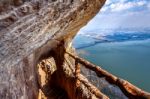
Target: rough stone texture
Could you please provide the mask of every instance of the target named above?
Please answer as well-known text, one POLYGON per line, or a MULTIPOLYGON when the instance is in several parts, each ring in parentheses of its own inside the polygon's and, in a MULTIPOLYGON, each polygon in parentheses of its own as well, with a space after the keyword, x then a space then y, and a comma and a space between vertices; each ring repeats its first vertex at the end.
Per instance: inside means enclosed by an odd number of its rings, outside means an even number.
MULTIPOLYGON (((0 99, 7 99, 46 99, 108 99, 108 97, 95 87, 86 77, 87 75, 80 74, 80 68, 80 64, 76 64, 76 57, 72 58, 65 52, 75 53, 71 45, 72 39, 80 28, 88 22, 99 10, 102 6, 106 0, 1 0, 0 3, 0 99)), ((137 88, 131 84, 126 81, 119 79, 108 72, 103 70, 102 69, 90 64, 89 62, 85 62, 88 69, 98 72, 100 77, 105 76, 106 80, 120 87, 126 94, 121 93, 119 97, 131 98, 135 97, 138 99, 144 98, 149 99, 149 94, 137 88)), ((105 82, 105 86, 109 84, 108 82, 105 82)))
POLYGON ((99 10, 102 5, 103 5, 105 0, 1 0, 0 3, 0 95, 1 99, 34 99, 38 97, 39 91, 38 74, 37 65, 40 60, 48 56, 49 51, 56 47, 60 42, 58 41, 63 41, 67 49, 71 45, 66 42, 70 42, 73 37, 81 27, 87 23, 99 10))

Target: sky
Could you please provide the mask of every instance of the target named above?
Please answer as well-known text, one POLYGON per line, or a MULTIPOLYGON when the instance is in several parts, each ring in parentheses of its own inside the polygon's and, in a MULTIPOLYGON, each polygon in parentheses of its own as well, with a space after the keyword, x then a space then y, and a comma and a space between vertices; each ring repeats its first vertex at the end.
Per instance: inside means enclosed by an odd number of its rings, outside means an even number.
POLYGON ((150 0, 107 0, 105 4, 99 12, 86 26, 82 28, 80 32, 84 31, 88 31, 102 29, 111 29, 126 28, 150 28, 150 0))

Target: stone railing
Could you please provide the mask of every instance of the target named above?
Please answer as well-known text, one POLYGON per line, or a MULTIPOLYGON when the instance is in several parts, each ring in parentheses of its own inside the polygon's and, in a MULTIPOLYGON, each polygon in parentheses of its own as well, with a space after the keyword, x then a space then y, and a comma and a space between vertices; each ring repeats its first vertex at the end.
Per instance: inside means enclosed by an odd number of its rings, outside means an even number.
MULTIPOLYGON (((111 84, 118 86, 126 97, 130 99, 150 99, 150 93, 144 91, 138 88, 127 81, 117 77, 106 71, 101 68, 99 67, 101 66, 97 66, 84 59, 81 58, 76 55, 74 55, 68 52, 66 52, 68 55, 74 59, 75 59, 75 73, 76 83, 76 87, 80 86, 80 82, 84 82, 84 80, 80 78, 82 78, 80 74, 81 68, 80 66, 84 66, 84 67, 89 69, 90 70, 95 72, 98 77, 103 77, 101 76, 105 77, 106 80, 111 84), (82 65, 79 65, 80 64, 82 65)), ((92 93, 96 95, 94 96, 98 96, 100 97, 104 95, 103 93, 98 93, 100 92, 94 89, 87 85, 89 84, 85 82, 84 85, 85 83, 85 87, 86 85, 92 93)))

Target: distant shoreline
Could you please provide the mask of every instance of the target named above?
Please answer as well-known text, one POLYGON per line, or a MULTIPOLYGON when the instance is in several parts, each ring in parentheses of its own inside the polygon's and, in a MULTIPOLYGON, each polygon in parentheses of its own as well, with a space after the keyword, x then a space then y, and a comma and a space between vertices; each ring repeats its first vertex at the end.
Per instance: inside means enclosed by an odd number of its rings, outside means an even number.
MULTIPOLYGON (((109 35, 102 37, 105 39, 96 39, 92 37, 87 37, 88 38, 86 39, 91 38, 95 41, 90 42, 92 43, 88 43, 86 44, 87 43, 83 44, 75 45, 75 47, 77 50, 82 49, 89 47, 94 46, 100 43, 113 43, 120 42, 135 41, 140 41, 149 40, 150 38, 150 34, 115 34, 113 35, 109 35)), ((84 36, 86 37, 86 35, 84 36)))
MULTIPOLYGON (((97 42, 93 44, 90 44, 84 45, 80 47, 75 47, 76 50, 78 50, 86 48, 97 45, 97 44, 104 43, 120 43, 133 41, 146 41, 144 40, 128 40, 130 41, 126 41, 114 42, 97 42)), ((146 40, 150 40, 150 39, 146 39, 146 40)))

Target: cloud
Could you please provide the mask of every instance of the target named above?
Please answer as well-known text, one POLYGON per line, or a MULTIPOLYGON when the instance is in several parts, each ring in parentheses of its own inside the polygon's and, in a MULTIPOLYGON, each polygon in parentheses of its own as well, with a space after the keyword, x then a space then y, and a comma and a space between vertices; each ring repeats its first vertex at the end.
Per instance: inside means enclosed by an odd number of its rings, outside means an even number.
POLYGON ((103 7, 101 10, 101 12, 105 12, 110 8, 106 7, 103 7))
POLYGON ((147 6, 150 11, 150 3, 148 3, 147 6))
MULTIPOLYGON (((137 1, 133 0, 132 1, 130 0, 109 0, 107 1, 106 2, 106 3, 104 7, 102 8, 101 12, 107 13, 107 12, 111 13, 109 12, 116 12, 131 11, 135 11, 141 9, 145 10, 146 9, 142 9, 146 6, 144 5, 148 5, 148 1, 146 0, 135 0, 137 1)), ((149 9, 149 6, 148 7, 149 9)))
POLYGON ((145 1, 141 1, 137 2, 137 4, 138 6, 142 6, 146 5, 147 2, 145 1))
POLYGON ((100 13, 96 15, 94 19, 93 19, 84 27, 80 33, 84 33, 87 30, 91 31, 95 30, 96 31, 100 29, 106 29, 113 28, 111 29, 124 28, 140 28, 138 29, 146 28, 150 28, 150 21, 149 23, 150 15, 150 0, 107 0, 105 6, 101 9, 100 13))
POLYGON ((105 5, 110 5, 108 4, 112 3, 111 0, 107 0, 105 5))
POLYGON ((111 11, 114 12, 121 11, 133 8, 134 6, 134 4, 130 2, 128 3, 121 3, 111 4, 110 7, 111 11))

